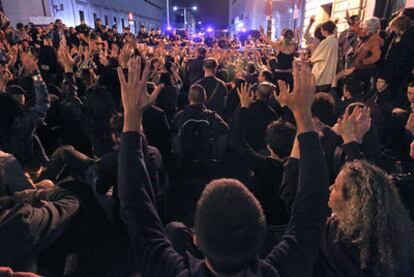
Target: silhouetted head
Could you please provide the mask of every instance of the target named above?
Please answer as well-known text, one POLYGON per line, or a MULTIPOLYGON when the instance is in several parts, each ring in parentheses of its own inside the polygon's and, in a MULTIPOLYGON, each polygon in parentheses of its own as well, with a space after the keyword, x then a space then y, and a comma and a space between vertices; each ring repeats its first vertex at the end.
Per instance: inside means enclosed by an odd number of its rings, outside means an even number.
POLYGON ((240 272, 246 268, 250 262, 256 258, 262 245, 265 233, 266 227, 265 217, 262 208, 260 204, 249 190, 241 183, 234 179, 219 179, 213 181, 207 185, 200 198, 198 203, 195 218, 195 242, 198 245, 215 272, 222 274, 234 274, 240 272))

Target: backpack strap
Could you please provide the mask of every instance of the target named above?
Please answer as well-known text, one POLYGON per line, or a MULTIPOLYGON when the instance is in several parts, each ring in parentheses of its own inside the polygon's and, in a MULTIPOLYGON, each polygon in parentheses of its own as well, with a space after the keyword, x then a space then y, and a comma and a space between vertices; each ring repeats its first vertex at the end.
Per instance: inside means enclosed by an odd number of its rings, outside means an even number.
POLYGON ((220 83, 220 81, 217 81, 217 83, 215 87, 215 88, 210 96, 207 101, 206 103, 208 107, 208 105, 209 105, 216 95, 218 91, 220 83))

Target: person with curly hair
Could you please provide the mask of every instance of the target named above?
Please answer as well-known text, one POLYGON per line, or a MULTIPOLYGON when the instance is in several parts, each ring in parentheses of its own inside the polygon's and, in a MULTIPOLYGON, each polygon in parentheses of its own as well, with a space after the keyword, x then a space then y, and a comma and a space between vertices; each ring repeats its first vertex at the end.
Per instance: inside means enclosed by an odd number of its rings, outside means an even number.
POLYGON ((414 230, 412 222, 406 209, 403 205, 396 189, 388 177, 380 168, 362 160, 358 160, 345 164, 334 183, 330 188, 331 192, 328 206, 332 209, 332 214, 326 223, 325 233, 322 240, 321 253, 321 272, 316 276, 413 276, 414 246, 414 230))

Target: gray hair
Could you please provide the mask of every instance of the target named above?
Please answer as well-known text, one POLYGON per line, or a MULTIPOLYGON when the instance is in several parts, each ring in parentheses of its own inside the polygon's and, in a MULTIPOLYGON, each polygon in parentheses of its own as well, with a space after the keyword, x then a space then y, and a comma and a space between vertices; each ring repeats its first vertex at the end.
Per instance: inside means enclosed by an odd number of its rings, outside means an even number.
POLYGON ((379 18, 375 17, 372 17, 367 19, 362 22, 362 27, 367 28, 367 34, 370 35, 377 33, 380 29, 380 22, 379 18))

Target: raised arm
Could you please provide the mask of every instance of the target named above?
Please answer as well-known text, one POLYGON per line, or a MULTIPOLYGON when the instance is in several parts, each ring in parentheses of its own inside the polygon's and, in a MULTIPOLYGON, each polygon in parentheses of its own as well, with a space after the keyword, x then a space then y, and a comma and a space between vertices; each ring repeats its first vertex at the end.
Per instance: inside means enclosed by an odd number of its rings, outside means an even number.
POLYGON ((120 80, 122 100, 124 111, 124 124, 119 155, 119 162, 118 179, 122 218, 128 229, 133 251, 142 258, 142 276, 176 276, 184 270, 184 259, 179 255, 173 249, 165 234, 164 228, 155 206, 155 198, 144 160, 143 150, 142 115, 145 109, 154 103, 162 87, 158 87, 151 95, 148 94, 146 84, 150 69, 150 62, 147 58, 145 68, 141 79, 141 58, 132 58, 129 63, 128 70, 128 81, 126 81, 122 69, 118 67, 118 75, 120 80))
POLYGON ((232 140, 231 140, 234 146, 242 157, 249 165, 251 167, 258 167, 266 161, 266 157, 259 154, 250 146, 246 140, 243 128, 243 124, 245 121, 248 112, 248 108, 253 100, 253 95, 251 91, 251 85, 246 83, 239 88, 237 90, 240 100, 241 108, 236 119, 235 126, 231 134, 232 140))
POLYGON ((265 43, 269 45, 273 48, 278 52, 280 51, 280 47, 278 42, 275 42, 270 39, 265 33, 263 26, 260 26, 259 30, 261 37, 264 41, 265 43))
POLYGON ((311 73, 310 67, 308 63, 299 64, 296 60, 294 63, 294 92, 289 94, 285 85, 280 82, 281 92, 279 96, 279 102, 287 105, 292 111, 296 120, 300 153, 299 177, 298 190, 293 206, 288 229, 281 241, 273 250, 266 259, 271 264, 275 267, 283 274, 291 276, 311 276, 312 270, 319 246, 321 232, 321 228, 327 215, 328 189, 328 172, 322 148, 312 120, 311 107, 313 101, 315 90, 315 80, 311 73))

